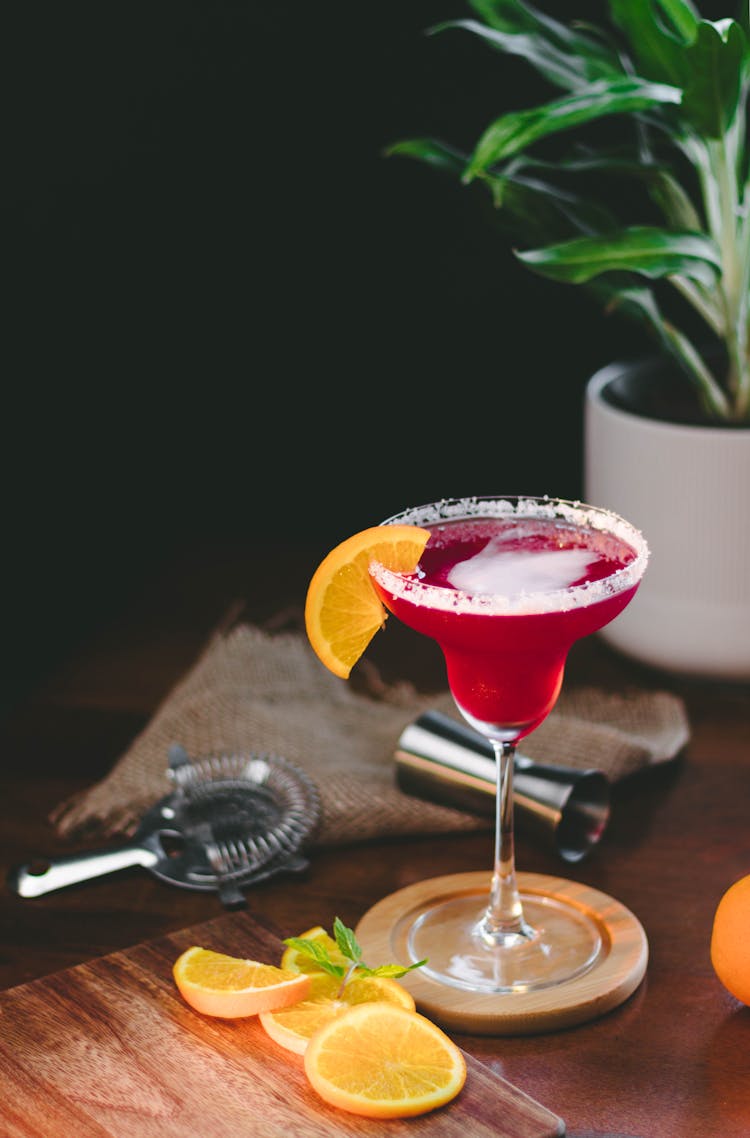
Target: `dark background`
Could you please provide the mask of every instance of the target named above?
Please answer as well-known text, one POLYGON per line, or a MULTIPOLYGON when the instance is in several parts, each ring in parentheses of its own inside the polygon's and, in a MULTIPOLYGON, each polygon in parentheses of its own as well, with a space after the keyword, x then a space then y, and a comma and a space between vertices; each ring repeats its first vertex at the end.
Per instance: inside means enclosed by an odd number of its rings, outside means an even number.
POLYGON ((3 485, 6 583, 6 699, 21 691, 65 646, 86 633, 177 548, 235 540, 258 545, 297 537, 327 547, 403 507, 437 497, 499 491, 581 495, 582 396, 587 375, 612 358, 641 349, 630 330, 603 316, 574 288, 541 281, 515 262, 510 247, 493 229, 489 199, 409 160, 382 157, 385 144, 413 134, 435 135, 468 149, 495 115, 548 94, 524 64, 495 54, 465 32, 423 33, 439 19, 467 16, 461 0, 385 0, 378 4, 158 1, 147 4, 18 5, 2 18, 7 89, 3 195, 8 243, 3 485))

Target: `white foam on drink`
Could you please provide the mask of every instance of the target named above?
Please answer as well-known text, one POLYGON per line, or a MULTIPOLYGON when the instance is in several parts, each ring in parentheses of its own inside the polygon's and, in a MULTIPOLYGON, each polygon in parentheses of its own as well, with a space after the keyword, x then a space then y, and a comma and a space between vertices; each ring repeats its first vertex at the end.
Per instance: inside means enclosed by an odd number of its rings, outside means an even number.
POLYGON ((503 537, 490 541, 481 552, 469 559, 454 566, 448 575, 450 585, 471 594, 500 595, 513 597, 531 593, 545 593, 565 588, 585 577, 588 568, 597 562, 597 556, 593 551, 584 549, 564 549, 531 551, 503 550, 503 537))
MULTIPOLYGON (((478 592, 476 584, 456 586, 452 579, 450 587, 429 585, 410 576, 395 572, 376 562, 370 564, 370 574, 395 596, 401 596, 413 603, 447 611, 495 615, 564 611, 591 604, 638 584, 647 566, 650 551, 643 535, 627 521, 612 512, 578 502, 568 502, 558 499, 488 497, 449 499, 412 508, 390 518, 384 524, 402 523, 431 528, 451 520, 496 517, 512 522, 519 519, 557 519, 623 541, 633 551, 633 559, 606 577, 576 585, 532 585, 526 576, 523 587, 519 590, 518 577, 502 586, 495 582, 478 592)), ((589 560, 592 550, 570 550, 589 560)), ((573 581, 586 574, 576 569, 573 581)))

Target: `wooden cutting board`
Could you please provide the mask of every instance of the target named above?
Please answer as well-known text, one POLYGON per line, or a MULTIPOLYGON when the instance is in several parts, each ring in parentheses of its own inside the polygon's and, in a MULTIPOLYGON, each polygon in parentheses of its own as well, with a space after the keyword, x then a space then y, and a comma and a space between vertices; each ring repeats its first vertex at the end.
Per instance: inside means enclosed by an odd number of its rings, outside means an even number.
POLYGON ((414 1119, 383 1122, 360 1118, 331 1108, 308 1086, 301 1057, 277 1047, 254 1017, 229 1022, 201 1016, 183 1003, 170 974, 175 957, 192 944, 275 964, 283 948, 278 933, 244 913, 229 913, 203 924, 0 993, 0 1130, 5 1138, 213 1138, 290 1138, 337 1138, 342 1135, 428 1135, 482 1138, 558 1138, 566 1132, 563 1121, 467 1054, 468 1079, 460 1095, 446 1107, 414 1119))

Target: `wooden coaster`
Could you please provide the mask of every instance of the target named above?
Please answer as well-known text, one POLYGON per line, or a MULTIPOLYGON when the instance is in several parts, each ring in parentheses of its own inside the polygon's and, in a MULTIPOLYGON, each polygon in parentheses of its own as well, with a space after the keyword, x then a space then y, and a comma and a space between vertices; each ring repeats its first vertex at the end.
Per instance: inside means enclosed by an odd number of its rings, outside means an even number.
MULTIPOLYGON (((602 940, 602 952, 587 973, 551 988, 515 993, 474 993, 439 983, 415 969, 399 981, 411 992, 421 1012, 447 1029, 479 1035, 521 1035, 539 1033, 578 1025, 609 1012, 627 999, 635 990, 645 974, 648 958, 648 943, 643 928, 633 913, 608 895, 584 885, 552 876, 518 873, 518 887, 522 893, 550 897, 579 911, 597 924, 602 940)), ((433 878, 408 886, 381 900, 366 913, 355 930, 365 960, 377 963, 395 962, 404 965, 414 962, 408 956, 405 941, 411 915, 428 903, 436 904, 463 895, 476 894, 478 899, 489 895, 490 876, 484 871, 433 878)))

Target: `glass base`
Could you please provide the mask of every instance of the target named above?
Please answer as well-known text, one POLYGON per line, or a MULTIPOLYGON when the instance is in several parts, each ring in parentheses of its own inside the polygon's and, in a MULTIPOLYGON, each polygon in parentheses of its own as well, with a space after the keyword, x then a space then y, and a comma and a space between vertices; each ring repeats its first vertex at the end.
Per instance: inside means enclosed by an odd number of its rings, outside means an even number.
POLYGON ((419 972, 437 982, 468 991, 495 993, 528 992, 554 987, 582 976, 592 968, 605 950, 599 924, 583 911, 560 898, 521 893, 525 925, 522 933, 503 938, 504 943, 495 947, 488 945, 482 922, 486 912, 487 898, 465 895, 430 904, 418 913, 406 935, 406 946, 411 961, 428 960, 419 972))

